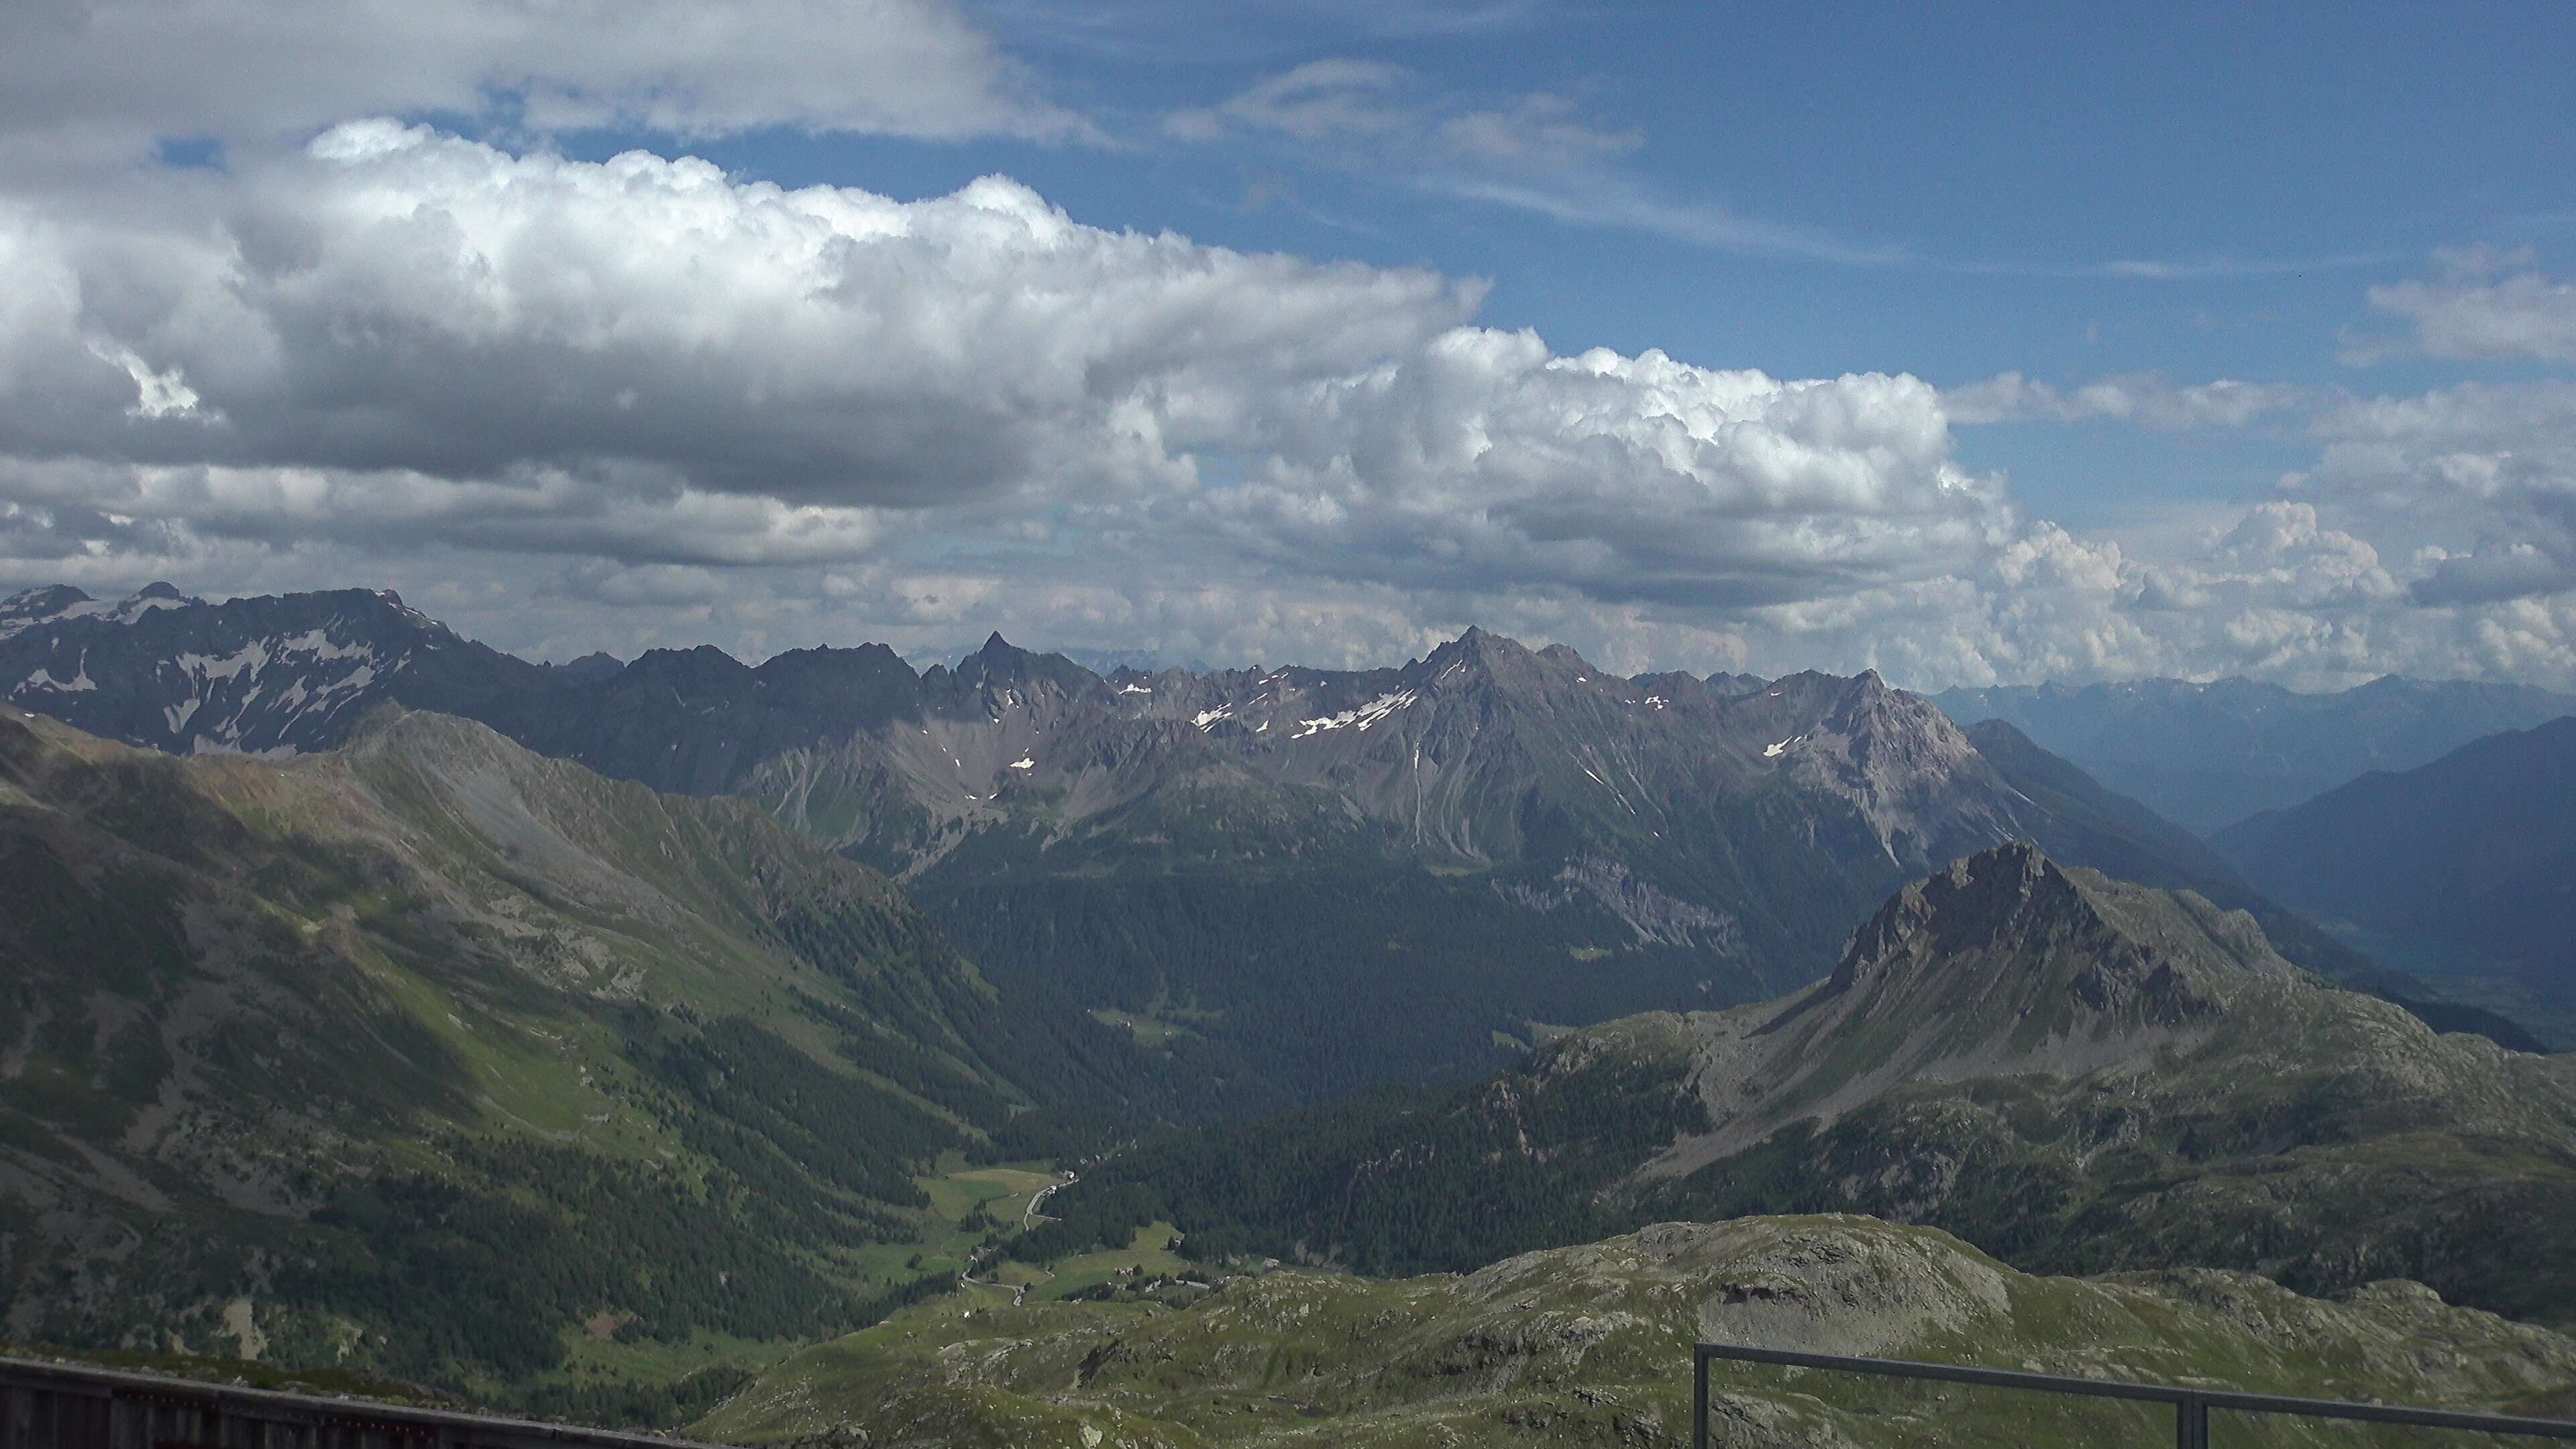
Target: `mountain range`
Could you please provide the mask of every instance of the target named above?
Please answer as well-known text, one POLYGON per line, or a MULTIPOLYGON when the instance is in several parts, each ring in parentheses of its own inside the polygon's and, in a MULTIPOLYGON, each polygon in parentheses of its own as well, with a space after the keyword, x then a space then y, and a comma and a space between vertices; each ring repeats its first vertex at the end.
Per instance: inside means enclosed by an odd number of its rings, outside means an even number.
MULTIPOLYGON (((2202 844, 1996 722, 1963 732, 1938 709, 1876 677, 1613 676, 1559 645, 1536 651, 1477 629, 1400 668, 1092 671, 994 639, 955 666, 916 672, 886 646, 792 651, 749 666, 708 647, 543 667, 467 642, 388 595, 359 590, 205 604, 160 585, 113 606, 54 588, 0 604, 0 695, 94 733, 174 753, 294 754, 335 748, 377 702, 473 718, 536 751, 669 792, 747 797, 812 841, 889 873, 978 963, 1043 979, 1148 1047, 1196 1053, 1239 1103, 1311 1101, 1380 1081, 1454 1079, 1494 1068, 1549 1029, 1641 1010, 1759 1000, 1828 969, 1847 931, 1908 876, 2005 839, 2029 838, 2073 860, 2256 911, 2292 957, 2413 1001, 2430 995, 2272 905, 2202 844)), ((2454 1018, 2517 1040, 2509 1023, 2454 1018)))
POLYGON ((2215 835, 2211 843, 2265 890, 2348 931, 2374 953, 2458 986, 2464 979, 2523 1018, 2576 1042, 2576 814, 2576 717, 2474 741, 2432 763, 2401 773, 2373 772, 2297 806, 2255 816, 2215 835))
MULTIPOLYGON (((2264 1370, 2310 1392, 2326 1358, 2421 1334, 2466 1346, 2426 1389, 2503 1405, 2565 1390, 2560 1337, 2464 1312, 2576 1324, 2576 1061, 2359 953, 2463 900, 2548 903, 2547 849, 2517 874, 2507 840, 2555 838, 2499 801, 2549 799, 2560 727, 2489 741, 2310 825, 2289 811, 2207 842, 1994 717, 1967 725, 1875 676, 1622 676, 1479 630, 1391 669, 1093 670, 995 638, 954 665, 917 670, 884 646, 796 651, 750 666, 709 648, 540 666, 485 648, 370 590, 205 603, 159 586, 113 604, 50 589, 0 605, 0 1069, 0 1274, 11 1338, 257 1354, 424 1380, 482 1401, 668 1424, 719 1404, 707 1431, 754 1438, 827 1431, 815 1407, 873 1394, 925 1443, 1091 1424, 1140 1442, 1228 1442, 1268 1413, 1365 1421, 1391 1443, 1493 1423, 1655 1437, 1672 1408, 1644 1367, 1729 1304, 1799 1304, 1772 1327, 1851 1332, 1833 1263, 1911 1264, 1888 1312, 2042 1357, 2124 1343, 2118 1312, 2217 1356, 2248 1308, 2336 1347, 2264 1370), (2316 887, 2382 865, 2391 910, 2421 856, 2286 867, 2449 793, 2471 819, 2417 834, 2467 859, 2376 935, 2316 887), (2085 1326, 2002 1330, 1996 1303, 2079 1305, 2085 1326), (1268 1262, 1378 1275, 1474 1271, 1472 1279, 1335 1280, 1268 1262), (2337 934, 2276 903, 2245 871, 2332 918, 2337 934), (1242 1369, 1243 1354, 1289 1355, 1290 1379, 1242 1369)), ((1736 1408, 1779 1440, 1885 1442, 1898 1420, 1754 1393, 1736 1408)), ((1908 1331, 1847 1341, 1964 1350, 1969 1340, 1908 1331)))
POLYGON ((2576 697, 2521 685, 2465 681, 2426 681, 2390 676, 2338 693, 2302 693, 2237 677, 2205 683, 2166 679, 2074 686, 2059 684, 1948 689, 1928 697, 1961 724, 2002 718, 2121 794, 2135 797, 2163 816, 2204 834, 2267 810, 2290 807, 2372 770, 2413 770, 2480 737, 2576 714, 2576 697))

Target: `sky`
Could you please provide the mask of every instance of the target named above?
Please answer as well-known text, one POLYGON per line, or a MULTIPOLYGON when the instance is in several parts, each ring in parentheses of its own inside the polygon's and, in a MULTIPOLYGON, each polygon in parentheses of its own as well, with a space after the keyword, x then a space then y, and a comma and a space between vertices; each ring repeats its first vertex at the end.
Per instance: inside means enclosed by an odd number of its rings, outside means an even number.
POLYGON ((874 640, 929 657, 983 640, 1239 664, 1401 662, 1474 623, 1626 670, 1878 670, 1911 687, 2233 674, 2330 689, 2391 673, 2576 687, 2576 17, 2567 5, 1786 7, 1394 0, 1206 5, 1009 0, 24 0, 0 10, 0 592, 62 581, 107 597, 159 578, 206 597, 384 586, 471 636, 538 659, 711 643, 744 657, 874 640))

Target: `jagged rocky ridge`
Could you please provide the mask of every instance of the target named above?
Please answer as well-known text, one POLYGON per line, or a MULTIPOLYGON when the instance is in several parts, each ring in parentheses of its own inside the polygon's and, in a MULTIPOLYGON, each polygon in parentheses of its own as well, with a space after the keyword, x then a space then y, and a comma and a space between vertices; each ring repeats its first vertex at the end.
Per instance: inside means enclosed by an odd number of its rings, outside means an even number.
POLYGON ((1170 1216, 1207 1250, 1259 1252, 1384 1272, 1473 1267, 1511 1252, 1592 1237, 1646 1220, 1784 1211, 1853 1211, 1944 1228, 2026 1269, 2062 1272, 2200 1265, 2264 1273, 2302 1291, 2333 1292, 2386 1276, 2426 1281, 2451 1300, 2554 1323, 2576 1322, 2576 1057, 2512 1053, 2474 1035, 2439 1035, 2394 1005, 2322 982, 2277 956, 2252 918, 2194 897, 2121 884, 2015 844, 1970 857, 1902 890, 1860 929, 1829 979, 1780 1001, 1719 1012, 1641 1015, 1575 1033, 1479 1087, 1346 1103, 1154 1145, 1089 1177, 1063 1208, 1078 1222, 1087 1205, 1170 1216))
POLYGON ((67 587, 33 590, 0 602, 0 701, 65 721, 97 736, 177 754, 226 753, 281 758, 337 747, 383 701, 478 718, 515 699, 567 681, 576 673, 533 665, 460 638, 387 592, 352 590, 209 603, 158 583, 119 603, 100 602, 67 587))

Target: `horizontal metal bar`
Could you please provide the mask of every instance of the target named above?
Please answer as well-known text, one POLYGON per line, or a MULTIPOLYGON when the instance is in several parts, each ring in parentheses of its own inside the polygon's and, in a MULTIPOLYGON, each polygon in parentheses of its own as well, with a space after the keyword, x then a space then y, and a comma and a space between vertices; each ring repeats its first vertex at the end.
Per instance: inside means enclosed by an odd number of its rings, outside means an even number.
POLYGON ((63 1363, 0 1356, 0 1388, 216 1406, 278 1422, 361 1425, 372 1430, 416 1431, 433 1438, 443 1429, 461 1431, 478 1440, 598 1446, 602 1449, 712 1449, 697 1442, 666 1436, 405 1406, 352 1398, 318 1396, 63 1363))
POLYGON ((1696 1346, 1697 1362, 1715 1359, 1912 1379, 1951 1382, 2058 1394, 2171 1404, 2197 1401, 2217 1410, 2290 1415, 2438 1428, 2576 1441, 2576 1422, 2403 1406, 2246 1393, 1912 1361, 1702 1343, 1696 1346))

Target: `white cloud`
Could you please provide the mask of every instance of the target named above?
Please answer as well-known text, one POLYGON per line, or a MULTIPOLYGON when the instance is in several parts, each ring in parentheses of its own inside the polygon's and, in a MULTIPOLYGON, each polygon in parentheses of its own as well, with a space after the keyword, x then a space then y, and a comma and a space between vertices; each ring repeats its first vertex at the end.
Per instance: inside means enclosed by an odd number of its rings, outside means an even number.
MULTIPOLYGON (((1001 178, 915 204, 839 188, 787 191, 641 153, 588 164, 379 121, 334 127, 299 154, 184 183, 157 207, 0 213, 0 246, 33 283, 0 317, 0 498, 20 507, 3 552, 17 559, 234 557, 249 544, 340 558, 375 547, 604 561, 615 569, 878 567, 891 607, 986 608, 1049 575, 1061 600, 1092 599, 1104 571, 1163 597, 1209 598, 1206 581, 1253 567, 1278 599, 1328 591, 1378 600, 1350 617, 1384 619, 1394 597, 1584 599, 1648 615, 1795 600, 1975 566, 2016 529, 1998 484, 1956 464, 1936 393, 1913 379, 1871 375, 1799 382, 1684 365, 1659 353, 1556 355, 1537 336, 1468 326, 1483 289, 1429 273, 1322 264, 1084 226, 1001 178)), ((652 587, 566 586, 564 596, 645 606, 697 574, 663 572, 652 587)), ((1279 618, 1350 607, 1311 597, 1279 618)))
POLYGON ((1 316, 0 452, 327 474, 351 495, 382 496, 406 473, 525 500, 577 479, 580 496, 742 495, 831 508, 926 507, 1025 485, 1164 486, 1190 472, 1189 449, 1230 444, 1250 400, 1397 356, 1469 316, 1480 290, 1429 273, 1324 265, 1079 226, 1016 183, 987 178, 950 197, 906 204, 852 190, 737 184, 704 163, 632 154, 596 164, 504 151, 418 129, 375 121, 334 128, 299 157, 244 172, 212 215, 141 229, 115 220, 0 212, 0 250, 35 284, 1 316), (137 379, 181 379, 200 404, 182 410, 137 379))
POLYGON ((1313 61, 1262 81, 1213 108, 1178 110, 1165 118, 1165 132, 1181 140, 1209 142, 1236 128, 1279 134, 1303 142, 1342 142, 1399 135, 1416 138, 1424 128, 1424 118, 1398 98, 1409 82, 1409 72, 1390 64, 1347 59, 1313 61))
POLYGON ((1085 121, 1044 99, 1031 76, 943 0, 449 0, 16 0, 0 10, 0 155, 24 168, 67 160, 75 168, 147 153, 164 137, 240 142, 302 136, 354 114, 441 114, 507 119, 546 129, 636 125, 691 138, 773 127, 941 138, 999 135, 1058 140, 1089 134, 1085 121))
POLYGON ((492 481, 446 479, 408 470, 365 472, 312 468, 149 465, 0 459, 0 495, 35 511, 20 529, 31 538, 40 525, 61 552, 125 548, 138 536, 159 547, 180 539, 241 541, 287 547, 326 541, 404 551, 435 545, 525 554, 610 558, 635 563, 738 565, 826 562, 865 555, 881 545, 897 523, 883 509, 790 503, 773 497, 710 493, 663 474, 650 477, 529 471, 492 481))
POLYGON ((1443 336, 1407 362, 1332 381, 1290 398, 1274 424, 1281 447, 1237 486, 1199 493, 1184 515, 1244 552, 1310 574, 1469 591, 1496 581, 1561 587, 1598 600, 1737 605, 1811 596, 1859 581, 1931 574, 1978 558, 2012 529, 1999 486, 1956 465, 1934 390, 1910 378, 1875 375, 1786 383, 1757 372, 1697 369, 1653 351, 1632 359, 1604 350, 1558 357, 1533 334, 1463 329, 1443 336))
POLYGON ((398 529, 407 542, 684 565, 825 563, 869 557, 904 529, 979 529, 1034 549, 1149 539, 1348 581, 1461 590, 1540 584, 1598 599, 1708 604, 1773 601, 1962 565, 2011 531, 1998 487, 1956 466, 1936 394, 1913 379, 1867 376, 1804 382, 1689 367, 1659 354, 1555 356, 1535 335, 1464 327, 1482 290, 1428 273, 1326 265, 1086 227, 1000 178, 918 204, 828 187, 790 192, 638 152, 598 164, 519 154, 387 121, 335 127, 295 158, 243 171, 207 226, 26 218, 0 235, 54 298, 0 338, 0 360, 32 381, 0 404, 5 495, 59 509, 74 500, 214 538, 347 538, 398 529))
POLYGON ((1444 174, 1422 177, 1424 187, 1459 197, 1529 212, 1569 225, 1633 231, 1712 250, 1747 255, 1803 258, 1857 267, 1894 267, 1910 260, 1902 246, 1852 242, 1815 229, 1744 215, 1724 205, 1663 197, 1620 177, 1596 171, 1561 174, 1541 184, 1513 177, 1444 174))
POLYGON ((372 121, 332 128, 303 151, 85 197, 0 203, 0 580, 113 588, 163 574, 200 593, 384 582, 504 645, 560 654, 661 643, 970 642, 997 625, 1018 639, 1221 659, 1353 663, 1402 657, 1471 622, 1576 644, 1617 668, 1882 668, 1910 682, 2241 672, 2341 684, 2391 669, 2574 681, 2576 384, 2479 384, 2402 398, 2323 398, 2264 384, 2117 377, 2063 390, 2013 374, 1945 394, 1904 375, 1794 380, 1605 350, 1560 354, 1535 334, 1475 325, 1482 287, 1427 272, 1317 263, 1083 225, 1007 179, 908 204, 852 189, 783 190, 640 152, 593 164, 372 121), (1999 479, 1960 461, 1953 424, 2006 417, 2108 418, 2167 428, 2237 426, 2295 408, 2319 451, 2280 497, 2155 552, 2024 517, 1999 479))
POLYGON ((1849 265, 1882 266, 1905 261, 1903 248, 1850 242, 1809 228, 1747 216, 1721 203, 1666 197, 1623 174, 1612 164, 1644 145, 1642 130, 1611 127, 1587 116, 1573 98, 1544 91, 1496 98, 1432 92, 1414 72, 1383 62, 1338 58, 1314 61, 1262 80, 1215 106, 1171 111, 1162 122, 1167 137, 1197 144, 1244 137, 1292 146, 1301 158, 1387 176, 1422 190, 1540 215, 1570 225, 1644 232, 1695 246, 1746 254, 1803 257, 1849 265))
POLYGON ((1306 63, 1260 81, 1213 107, 1178 110, 1164 117, 1165 134, 1184 141, 1203 142, 1246 133, 1339 149, 1354 159, 1419 166, 1477 165, 1524 171, 1554 171, 1632 152, 1644 139, 1635 130, 1610 130, 1585 119, 1571 99, 1546 92, 1526 93, 1488 104, 1455 94, 1431 94, 1413 71, 1382 62, 1332 58, 1306 63))
POLYGON ((2173 676, 2206 679, 2237 675, 2267 678, 2297 688, 2346 688, 2386 673, 2518 680, 2566 688, 2576 684, 2576 597, 2563 595, 2427 608, 2374 546, 2302 501, 2258 504, 2170 557, 2141 559, 2111 540, 2079 538, 2044 523, 2003 553, 1993 571, 1922 580, 1753 613, 1742 620, 1757 673, 1792 667, 1878 667, 1896 681, 1920 686, 2173 676))
POLYGON ((1954 422, 1971 425, 2032 421, 2076 422, 2096 419, 2133 422, 2168 430, 2242 426, 2261 415, 2295 407, 2309 398, 2305 390, 2291 386, 2224 379, 2179 387, 2155 376, 2142 374, 2108 378, 2065 390, 2015 371, 1942 392, 1943 405, 1954 422))
POLYGON ((1594 164, 1636 150, 1644 140, 1638 130, 1608 131, 1582 118, 1573 100, 1553 94, 1533 93, 1519 96, 1499 106, 1452 115, 1440 121, 1437 135, 1450 153, 1491 165, 1527 169, 1558 170, 1594 164))
POLYGON ((2576 589, 2576 382, 2468 383, 2411 397, 2352 399, 2320 413, 2311 427, 2324 446, 2315 467, 2288 480, 2301 493, 2342 502, 2428 541, 2412 591, 2422 604, 2474 604, 2576 589))
MULTIPOLYGON (((2438 277, 2370 287, 2367 297, 2374 307, 2413 323, 2413 348, 2436 357, 2467 360, 2524 359, 2558 362, 2576 361, 2576 285, 2542 276, 2530 251, 2502 252, 2489 248, 2471 248, 2437 253, 2438 277)), ((2354 349, 2354 360, 2369 360, 2382 350, 2379 344, 2364 344, 2354 349)))

